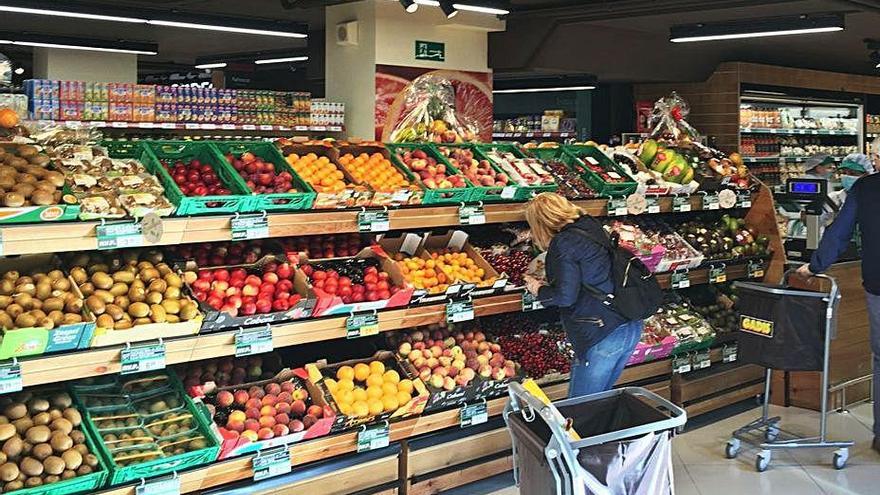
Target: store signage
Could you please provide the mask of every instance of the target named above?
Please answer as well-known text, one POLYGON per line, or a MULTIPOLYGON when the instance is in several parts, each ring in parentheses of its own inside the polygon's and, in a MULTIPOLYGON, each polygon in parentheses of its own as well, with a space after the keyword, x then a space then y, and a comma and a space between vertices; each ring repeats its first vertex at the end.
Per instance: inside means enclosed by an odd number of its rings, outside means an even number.
POLYGON ((142 483, 136 487, 136 495, 180 495, 180 479, 175 472, 173 476, 147 480, 142 480, 142 483))
POLYGON ((473 320, 474 318, 474 310, 472 301, 468 300, 463 300, 461 301, 450 301, 446 307, 446 318, 448 323, 458 323, 473 320))
POLYGON ((251 215, 237 215, 231 219, 232 240, 260 239, 269 237, 268 217, 264 214, 255 214, 251 215))
POLYGON ((531 293, 525 290, 522 294, 522 312, 529 312, 544 309, 543 304, 538 300, 536 296, 531 293))
POLYGON ((672 362, 672 368, 673 373, 678 374, 686 373, 692 371, 691 358, 691 354, 681 354, 673 357, 672 362))
POLYGON ((459 217, 461 225, 477 225, 486 223, 486 219, 484 209, 481 205, 468 205, 459 207, 459 217))
POLYGON ((389 444, 389 427, 387 423, 366 427, 358 432, 357 439, 357 452, 359 453, 387 447, 389 444))
POLYGON ((671 288, 676 289, 681 289, 690 287, 689 273, 686 271, 676 271, 671 274, 670 279, 671 288))
POLYGON ((737 206, 741 208, 749 208, 752 206, 751 195, 749 192, 738 194, 737 199, 737 206))
POLYGON ((415 40, 415 60, 426 60, 444 62, 445 60, 445 43, 438 42, 415 40))
POLYGON ((0 365, 0 394, 4 394, 21 391, 23 386, 21 367, 17 360, 13 360, 13 362, 0 365))
POLYGON ((512 199, 516 196, 517 190, 517 186, 506 186, 502 188, 500 196, 503 199, 512 199))
POLYGON ((136 222, 126 222, 122 223, 107 223, 96 226, 97 248, 101 250, 143 246, 144 240, 141 224, 136 222))
POLYGON ((165 368, 166 355, 164 342, 163 343, 149 344, 133 346, 128 346, 121 351, 121 367, 120 374, 131 374, 163 369, 165 368))
POLYGON ((482 424, 488 422, 488 411, 486 402, 482 402, 476 404, 466 405, 460 409, 460 424, 461 428, 482 424))
POLYGON ((774 322, 745 315, 740 315, 740 331, 750 333, 764 337, 771 338, 773 337, 774 322))
POLYGON ((712 194, 708 194, 703 197, 703 210, 716 210, 720 209, 720 204, 718 195, 712 194))
POLYGON ((235 334, 235 356, 239 357, 265 353, 270 352, 274 349, 273 344, 271 328, 267 325, 266 327, 245 330, 241 330, 235 334))
POLYGON ((390 228, 389 211, 383 210, 381 211, 363 211, 359 212, 357 218, 358 230, 363 233, 376 232, 385 232, 391 229, 390 228))
POLYGON ((377 313, 368 313, 366 314, 353 314, 346 318, 346 338, 351 339, 379 334, 379 319, 377 313))
POLYGON ((693 362, 693 370, 703 369, 707 368, 711 366, 711 357, 709 348, 696 352, 693 362))
POLYGON ((287 445, 259 451, 252 461, 253 477, 253 481, 259 481, 281 475, 286 474, 291 472, 291 465, 290 452, 287 445))
POLYGON ((691 212, 691 205, 689 196, 676 196, 673 200, 673 212, 691 212))
POLYGON ((141 230, 145 241, 151 244, 154 244, 159 242, 164 232, 164 223, 160 217, 154 212, 150 212, 145 215, 141 221, 141 230))
POLYGON ((730 345, 726 345, 722 347, 722 362, 727 363, 734 362, 737 360, 738 348, 738 344, 734 343, 730 345))
POLYGON ((727 276, 726 269, 723 265, 721 266, 711 266, 709 270, 709 283, 716 284, 723 283, 727 281, 727 276))
POLYGON ((765 274, 762 261, 757 260, 753 260, 748 262, 748 278, 762 278, 765 274))
POLYGON ((656 196, 651 196, 646 199, 646 203, 647 213, 651 214, 655 214, 660 213, 660 209, 659 198, 656 196))
POLYGON ((610 198, 607 204, 607 211, 609 216, 624 216, 628 215, 629 211, 628 210, 626 197, 610 198))

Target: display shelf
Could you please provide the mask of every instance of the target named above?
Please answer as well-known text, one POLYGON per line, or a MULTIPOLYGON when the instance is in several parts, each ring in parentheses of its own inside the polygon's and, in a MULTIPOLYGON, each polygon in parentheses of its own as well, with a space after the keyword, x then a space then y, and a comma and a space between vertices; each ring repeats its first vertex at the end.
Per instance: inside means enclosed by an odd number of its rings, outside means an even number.
POLYGON ((846 136, 858 136, 860 132, 853 130, 816 129, 793 129, 771 128, 740 128, 741 133, 777 134, 792 135, 846 136))
MULTIPOLYGON (((0 226, 0 239, 3 255, 12 255, 91 250, 97 249, 96 227, 102 222, 51 223, 0 226)), ((269 228, 268 237, 280 237, 340 233, 358 233, 357 216, 358 210, 313 210, 308 212, 286 213, 273 213, 268 215, 269 228)), ((164 218, 162 222, 164 229, 157 243, 143 245, 169 245, 232 240, 231 215, 219 216, 164 218)), ((436 207, 409 207, 397 208, 389 210, 390 230, 424 229, 461 226, 457 206, 436 207)), ((524 222, 525 203, 489 204, 484 206, 486 223, 524 222)), ((607 216, 607 198, 575 201, 577 205, 593 216, 607 216)), ((660 213, 673 212, 673 196, 659 197, 660 213)), ((690 195, 691 211, 703 210, 703 194, 690 195)))
POLYGON ((555 132, 533 131, 528 132, 515 132, 509 133, 497 132, 493 132, 493 139, 531 139, 535 138, 554 139, 577 138, 577 132, 555 132))
POLYGON ((344 126, 290 126, 259 124, 204 123, 160 122, 129 122, 107 121, 60 121, 42 120, 40 121, 26 121, 25 125, 57 125, 73 129, 87 127, 95 128, 150 130, 224 131, 277 132, 345 132, 344 126))
MULTIPOLYGON (((760 157, 743 157, 744 163, 762 163, 769 162, 774 163, 784 159, 786 162, 793 163, 800 163, 809 159, 811 157, 802 156, 794 157, 790 156, 786 157, 778 156, 762 156, 760 157)), ((845 157, 832 157, 833 160, 840 161, 845 157)))

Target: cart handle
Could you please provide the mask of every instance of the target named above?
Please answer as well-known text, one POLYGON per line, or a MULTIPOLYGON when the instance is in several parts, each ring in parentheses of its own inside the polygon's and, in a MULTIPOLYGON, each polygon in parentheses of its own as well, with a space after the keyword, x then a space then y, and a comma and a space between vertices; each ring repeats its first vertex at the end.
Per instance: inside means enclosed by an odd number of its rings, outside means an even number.
MULTIPOLYGON (((839 295, 839 289, 838 284, 835 278, 828 275, 819 273, 821 274, 814 274, 809 278, 818 278, 828 280, 831 284, 831 288, 828 294, 831 301, 835 301, 839 295)), ((782 285, 788 287, 788 282, 790 275, 794 274, 797 271, 794 269, 789 269, 784 272, 781 280, 782 285)))

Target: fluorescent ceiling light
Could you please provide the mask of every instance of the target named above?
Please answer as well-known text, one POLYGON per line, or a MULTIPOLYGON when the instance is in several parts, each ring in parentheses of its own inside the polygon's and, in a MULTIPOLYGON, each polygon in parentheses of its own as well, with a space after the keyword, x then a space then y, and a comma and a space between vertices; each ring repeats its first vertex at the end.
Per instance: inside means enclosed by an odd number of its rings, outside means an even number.
POLYGON ((260 35, 294 38, 307 38, 307 34, 292 32, 276 31, 260 29, 243 28, 239 27, 225 26, 173 21, 159 20, 151 20, 147 23, 155 25, 216 31, 260 35))
POLYGON ((106 52, 134 54, 151 55, 157 55, 157 51, 136 50, 117 48, 94 47, 78 45, 74 45, 50 43, 23 41, 13 41, 9 42, 5 41, 0 41, 0 43, 8 43, 21 46, 27 46, 47 48, 52 48, 76 50, 106 52))
POLYGON ((766 31, 747 33, 742 33, 719 35, 699 36, 675 38, 669 40, 674 43, 723 40, 764 37, 781 36, 807 34, 832 32, 843 31, 844 27, 834 26, 828 27, 812 28, 772 31, 766 31))
POLYGON ((457 9, 463 11, 469 11, 473 12, 490 14, 499 15, 506 15, 510 13, 509 10, 498 8, 484 6, 465 4, 461 4, 457 3, 452 5, 457 9))
POLYGON ((210 63, 195 65, 194 68, 199 69, 208 69, 223 68, 227 66, 227 63, 223 62, 218 62, 220 63, 210 63))
POLYGON ((288 57, 265 59, 255 60, 254 63, 258 65, 267 64, 281 63, 288 62, 298 62, 310 60, 308 56, 295 56, 293 57, 288 57))
POLYGON ((158 45, 154 43, 123 40, 117 40, 97 39, 50 35, 41 33, 24 33, 0 32, 0 43, 35 47, 104 52, 150 55, 157 55, 158 45))
POLYGON ((589 85, 583 86, 556 87, 540 88, 533 88, 511 89, 492 90, 492 92, 497 94, 512 93, 522 93, 545 92, 571 91, 586 90, 590 90, 595 89, 595 86, 589 85))
POLYGON ((98 20, 118 22, 135 23, 147 23, 147 19, 128 17, 84 13, 58 10, 20 7, 4 5, 0 5, 0 11, 29 14, 78 18, 94 20, 98 20))
POLYGON ((399 0, 399 2, 404 8, 406 12, 411 13, 415 13, 418 9, 418 4, 413 0, 399 0))

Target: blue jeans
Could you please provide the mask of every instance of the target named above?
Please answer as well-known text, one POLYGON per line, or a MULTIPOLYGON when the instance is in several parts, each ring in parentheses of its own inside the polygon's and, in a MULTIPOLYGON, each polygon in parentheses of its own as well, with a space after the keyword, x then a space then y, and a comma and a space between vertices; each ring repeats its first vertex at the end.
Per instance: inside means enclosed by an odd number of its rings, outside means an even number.
POLYGON ((571 376, 568 397, 572 398, 604 391, 611 389, 615 385, 640 338, 643 328, 643 321, 632 321, 621 325, 596 344, 588 349, 584 355, 576 356, 572 363, 571 376))
POLYGON ((874 418, 873 431, 876 438, 880 438, 880 295, 876 295, 866 292, 869 321, 870 342, 873 356, 873 414, 874 418))

